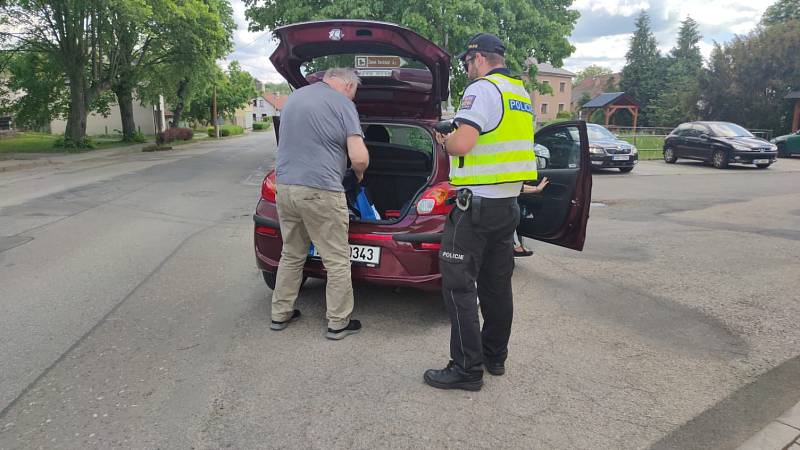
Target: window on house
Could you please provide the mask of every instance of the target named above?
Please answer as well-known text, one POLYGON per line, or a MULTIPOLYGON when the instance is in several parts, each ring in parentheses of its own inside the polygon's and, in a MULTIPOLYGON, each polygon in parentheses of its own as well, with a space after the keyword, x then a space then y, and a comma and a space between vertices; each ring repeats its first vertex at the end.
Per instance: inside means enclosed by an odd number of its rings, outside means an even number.
POLYGON ((545 85, 549 85, 550 84, 549 80, 544 80, 541 82, 545 85))
POLYGON ((564 110, 565 105, 563 104, 559 104, 558 107, 558 112, 563 112, 564 110))
POLYGON ((565 91, 566 83, 564 82, 560 82, 559 92, 564 93, 565 91))
POLYGON ((549 106, 545 103, 544 102, 541 106, 541 113, 543 114, 547 114, 547 106, 549 106))

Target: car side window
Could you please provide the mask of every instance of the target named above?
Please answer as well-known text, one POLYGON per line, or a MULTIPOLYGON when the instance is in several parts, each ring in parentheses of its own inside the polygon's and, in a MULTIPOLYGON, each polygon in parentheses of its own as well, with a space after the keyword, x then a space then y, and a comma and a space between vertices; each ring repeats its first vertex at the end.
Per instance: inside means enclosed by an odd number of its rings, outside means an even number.
POLYGON ((536 137, 536 144, 546 147, 549 151, 550 155, 549 163, 546 169, 575 169, 579 168, 580 160, 580 142, 579 133, 577 127, 567 127, 557 129, 552 132, 538 133, 536 137))

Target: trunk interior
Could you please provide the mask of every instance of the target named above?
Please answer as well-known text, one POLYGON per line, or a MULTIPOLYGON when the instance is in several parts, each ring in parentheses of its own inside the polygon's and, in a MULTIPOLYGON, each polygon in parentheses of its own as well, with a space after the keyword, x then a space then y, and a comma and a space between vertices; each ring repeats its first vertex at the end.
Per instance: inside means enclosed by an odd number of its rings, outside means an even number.
POLYGON ((364 124, 365 141, 370 157, 370 162, 361 186, 365 191, 367 198, 374 206, 380 218, 376 220, 361 219, 362 215, 355 206, 355 198, 359 191, 353 180, 345 180, 349 207, 356 212, 355 217, 351 213, 351 221, 389 223, 399 221, 414 205, 414 201, 427 185, 433 170, 433 138, 424 128, 402 125, 374 124, 364 124))

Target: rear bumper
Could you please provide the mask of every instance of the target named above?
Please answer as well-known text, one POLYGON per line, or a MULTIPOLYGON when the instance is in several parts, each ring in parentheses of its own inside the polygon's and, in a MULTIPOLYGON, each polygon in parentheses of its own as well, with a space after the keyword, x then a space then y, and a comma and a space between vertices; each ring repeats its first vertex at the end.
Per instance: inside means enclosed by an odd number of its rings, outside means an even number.
POLYGON ((631 167, 635 166, 638 162, 638 154, 629 154, 627 155, 591 155, 591 163, 593 168, 608 168, 631 167), (614 156, 628 156, 628 160, 614 160, 614 156))
MULTIPOLYGON (((363 237, 363 233, 356 238, 351 236, 350 243, 381 247, 381 261, 377 267, 369 267, 354 263, 351 270, 352 280, 382 285, 414 287, 425 290, 437 291, 441 289, 441 276, 438 264, 439 248, 442 232, 403 232, 393 234, 391 239, 374 240, 363 237)), ((253 217, 255 223, 254 242, 256 260, 258 268, 263 271, 277 272, 283 242, 279 230, 279 221, 256 213, 253 217)), ((308 257, 304 269, 304 275, 314 278, 327 278, 327 273, 320 258, 308 257)))

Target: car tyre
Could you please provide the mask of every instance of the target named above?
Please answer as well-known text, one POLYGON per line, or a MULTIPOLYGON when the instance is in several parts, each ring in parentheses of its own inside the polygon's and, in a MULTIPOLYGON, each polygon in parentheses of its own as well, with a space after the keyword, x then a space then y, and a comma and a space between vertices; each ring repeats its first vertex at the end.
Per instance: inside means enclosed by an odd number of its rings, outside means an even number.
POLYGON ((619 168, 620 172, 624 173, 628 173, 632 171, 633 169, 633 167, 621 167, 619 168))
MULTIPOLYGON (((262 271, 262 275, 266 284, 270 289, 274 291, 276 284, 277 273, 275 272, 262 271)), ((303 275, 302 280, 300 285, 301 289, 308 278, 306 275, 303 275)))
POLYGON ((677 162, 678 158, 675 156, 674 151, 672 148, 666 147, 663 152, 664 161, 667 163, 673 164, 677 162))
POLYGON ((756 167, 760 169, 765 169, 767 168, 772 164, 768 163, 766 164, 757 164, 756 167))
POLYGON ((723 150, 715 150, 712 156, 712 163, 714 167, 719 169, 723 169, 727 168, 729 164, 729 160, 728 153, 723 150))
POLYGON ((786 150, 786 144, 783 142, 777 143, 777 147, 778 157, 785 158, 786 158, 790 157, 789 153, 786 150))

